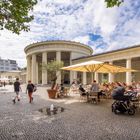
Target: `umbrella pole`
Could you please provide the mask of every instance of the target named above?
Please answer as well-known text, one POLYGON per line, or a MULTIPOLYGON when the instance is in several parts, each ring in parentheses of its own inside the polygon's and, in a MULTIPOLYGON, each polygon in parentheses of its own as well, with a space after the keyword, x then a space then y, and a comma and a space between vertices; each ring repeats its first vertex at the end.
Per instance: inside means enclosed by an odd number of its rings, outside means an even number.
POLYGON ((91 76, 92 80, 91 83, 94 79, 94 72, 91 72, 91 76))

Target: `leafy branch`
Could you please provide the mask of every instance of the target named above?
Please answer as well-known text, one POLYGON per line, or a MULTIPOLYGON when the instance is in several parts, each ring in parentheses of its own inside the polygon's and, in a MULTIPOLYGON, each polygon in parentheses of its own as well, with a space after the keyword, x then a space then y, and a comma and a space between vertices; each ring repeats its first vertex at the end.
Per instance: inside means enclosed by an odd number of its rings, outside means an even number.
POLYGON ((112 7, 117 6, 119 7, 122 2, 123 4, 124 0, 105 0, 105 1, 107 4, 107 8, 108 8, 112 7))
POLYGON ((33 10, 33 7, 36 3, 37 5, 37 0, 1 0, 0 3, 0 30, 6 29, 10 30, 14 33, 19 34, 21 30, 25 31, 29 31, 30 30, 29 25, 26 24, 30 22, 33 20, 33 15, 29 15, 29 11, 33 10))
POLYGON ((62 68, 64 64, 62 61, 52 61, 46 64, 47 63, 44 63, 42 65, 42 70, 45 71, 47 70, 50 76, 51 76, 51 80, 53 83, 52 84, 52 88, 50 89, 53 89, 56 83, 56 81, 59 75, 57 75, 57 72, 60 72, 62 70, 59 68, 62 68))

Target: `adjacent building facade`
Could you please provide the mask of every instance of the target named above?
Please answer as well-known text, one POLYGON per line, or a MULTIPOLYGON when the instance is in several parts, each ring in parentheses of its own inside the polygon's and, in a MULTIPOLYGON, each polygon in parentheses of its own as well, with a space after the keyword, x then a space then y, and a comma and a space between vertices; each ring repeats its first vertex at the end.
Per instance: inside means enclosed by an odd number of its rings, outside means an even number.
POLYGON ((0 71, 13 71, 18 70, 18 66, 15 60, 6 59, 8 60, 4 59, 1 59, 0 57, 0 71))
POLYGON ((136 45, 138 46, 134 46, 127 48, 116 50, 111 51, 99 54, 97 54, 81 58, 74 59, 73 62, 75 64, 81 62, 92 60, 95 60, 105 62, 110 62, 108 63, 112 64, 125 67, 127 68, 131 68, 139 71, 135 72, 128 72, 124 73, 110 74, 103 74, 95 73, 94 79, 95 79, 100 82, 103 82, 103 80, 105 81, 112 82, 116 81, 125 82, 129 84, 133 81, 140 81, 140 45, 136 45))
POLYGON ((11 82, 12 84, 15 80, 16 82, 16 78, 20 78, 21 80, 21 74, 20 76, 21 71, 6 71, 4 72, 0 72, 0 81, 2 82, 6 81, 4 82, 9 83, 11 82))
MULTIPOLYGON (((140 45, 135 46, 123 49, 116 50, 104 53, 93 55, 92 56, 93 50, 88 46, 80 43, 69 41, 45 41, 47 42, 42 42, 34 43, 29 45, 25 48, 25 52, 27 57, 27 70, 26 81, 31 79, 33 83, 40 84, 49 84, 51 78, 48 72, 43 70, 41 66, 42 63, 46 63, 46 64, 52 60, 62 61, 64 62, 64 66, 69 66, 69 65, 78 63, 91 60, 94 60, 106 62, 117 65, 138 70, 140 70, 140 45)), ((103 82, 108 81, 108 82, 119 81, 124 82, 131 83, 132 80, 136 81, 140 81, 140 72, 135 72, 131 73, 131 72, 113 74, 85 73, 79 72, 65 71, 63 74, 59 73, 60 76, 58 77, 57 82, 58 83, 64 82, 66 84, 72 83, 73 79, 77 79, 84 84, 91 83, 93 79, 95 79, 99 82, 103 82)))
POLYGON ((11 82, 15 81, 16 77, 20 77, 20 71, 18 70, 18 66, 16 61, 15 60, 5 59, 1 59, 0 57, 0 81, 11 82))

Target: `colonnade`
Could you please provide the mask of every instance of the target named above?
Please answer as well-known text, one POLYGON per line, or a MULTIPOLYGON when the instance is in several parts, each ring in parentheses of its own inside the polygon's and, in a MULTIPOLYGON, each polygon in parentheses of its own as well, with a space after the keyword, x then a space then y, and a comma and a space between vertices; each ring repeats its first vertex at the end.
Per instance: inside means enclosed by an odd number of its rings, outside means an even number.
MULTIPOLYGON (((126 82, 127 84, 131 84, 132 78, 132 73, 130 72, 126 72, 126 82)), ((114 77, 115 77, 113 73, 109 73, 108 76, 108 82, 110 82, 110 83, 115 81, 114 77)), ((126 59, 126 68, 132 69, 130 68, 132 68, 131 59, 129 58, 130 59, 126 59)), ((83 72, 83 84, 87 84, 87 79, 86 72, 83 72)), ((99 81, 99 73, 95 72, 94 73, 94 81, 95 79, 98 83, 99 81)), ((77 76, 75 71, 74 79, 77 79, 77 76)), ((110 61, 109 64, 113 64, 113 61, 110 61)), ((91 77, 92 77, 93 80, 93 73, 91 77)))
MULTIPOLYGON (((27 76, 26 81, 31 80, 33 83, 38 84, 38 68, 37 55, 35 54, 30 55, 32 56, 27 56, 27 76)), ((47 70, 42 69, 42 84, 47 84, 47 78, 48 80, 47 74, 47 70)), ((72 83, 73 79, 77 79, 77 72, 75 71, 70 71, 70 83, 72 83)), ((126 83, 129 84, 130 84, 132 80, 132 76, 131 72, 126 72, 126 83)), ((42 55, 42 63, 47 64, 47 52, 43 52, 42 55)), ((57 61, 61 61, 61 51, 57 51, 56 54, 56 59, 57 61)), ((126 59, 126 68, 127 68, 131 69, 131 59, 126 59)), ((114 80, 114 74, 110 73, 109 74, 108 81, 110 82, 114 82, 115 78, 114 80)), ((83 84, 87 84, 87 76, 86 72, 83 72, 83 84)), ((61 83, 61 72, 57 71, 59 72, 56 73, 58 77, 57 79, 57 83, 61 83)), ((98 74, 96 71, 94 74, 94 79, 98 82, 99 79, 98 74)), ((72 63, 71 52, 70 55, 70 66, 72 63)), ((113 64, 113 61, 108 62, 111 64, 113 64)))
MULTIPOLYGON (((37 54, 34 54, 27 56, 27 74, 26 81, 27 83, 29 79, 30 80, 34 83, 36 84, 40 83, 38 81, 38 68, 39 70, 38 65, 37 58, 37 54)), ((42 83, 43 85, 45 84, 49 84, 47 83, 48 79, 47 70, 46 70, 42 68, 42 83)), ((42 52, 42 62, 40 63, 45 64, 47 64, 47 57, 48 53, 46 52, 42 52)), ((57 51, 56 54, 56 61, 61 61, 61 51, 57 51)), ((61 72, 59 71, 56 73, 57 77, 57 81, 55 82, 60 83, 61 83, 61 72)), ((70 83, 72 82, 73 78, 73 73, 74 72, 70 71, 70 83)), ((70 65, 72 64, 72 60, 71 55, 72 52, 70 52, 70 65)))
MULTIPOLYGON (((132 78, 132 73, 130 72, 126 72, 126 82, 127 84, 131 84, 132 78)), ((113 73, 109 73, 108 79, 108 83, 109 81, 110 83, 115 81, 114 76, 114 74, 113 73)), ((127 59, 126 60, 126 68, 132 69, 130 68, 132 68, 131 59, 131 58, 127 59)), ((95 72, 95 76, 94 76, 96 81, 98 82, 98 73, 95 72)), ((109 64, 113 64, 113 61, 110 61, 109 64)))
MULTIPOLYGON (((126 82, 127 84, 131 84, 132 78, 132 73, 130 72, 126 72, 126 82)), ((115 77, 113 73, 109 73, 108 76, 108 82, 110 82, 110 83, 115 81, 114 77, 115 77)), ((132 66, 131 61, 131 59, 129 58, 130 59, 126 59, 126 68, 132 69, 130 68, 132 68, 131 64, 132 66)), ((87 79, 86 72, 83 72, 83 84, 87 84, 87 79)), ((95 79, 98 83, 99 81, 99 73, 95 72, 94 75, 94 81, 95 79)), ((73 78, 76 79, 77 79, 77 72, 74 72, 73 74, 73 78)), ((113 61, 109 61, 109 64, 113 64, 113 61)), ((93 80, 93 73, 91 77, 93 80)))

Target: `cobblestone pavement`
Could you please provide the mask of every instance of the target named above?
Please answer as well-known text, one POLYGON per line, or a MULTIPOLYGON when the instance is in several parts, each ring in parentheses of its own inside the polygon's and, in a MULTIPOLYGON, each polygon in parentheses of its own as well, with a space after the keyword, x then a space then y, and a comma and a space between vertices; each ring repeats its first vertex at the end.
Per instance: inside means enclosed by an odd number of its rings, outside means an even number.
POLYGON ((63 99, 52 100, 48 100, 46 89, 40 87, 34 95, 34 102, 31 104, 28 103, 27 93, 26 95, 24 91, 24 87, 21 96, 21 101, 13 105, 12 100, 15 94, 11 86, 7 86, 6 88, 0 88, 0 140, 140 140, 140 112, 137 112, 134 116, 124 115, 116 115, 112 113, 110 108, 112 100, 102 100, 100 104, 96 105, 82 102, 80 102, 77 96, 67 98, 63 99), (55 115, 49 116, 43 114, 38 111, 41 108, 46 107, 52 104, 64 107, 66 109, 63 113, 59 113, 55 115))

